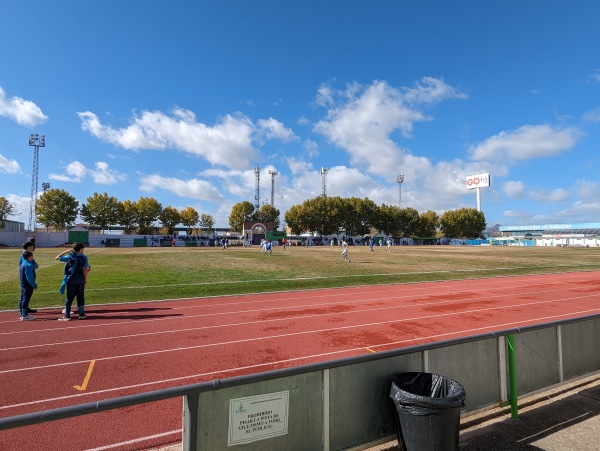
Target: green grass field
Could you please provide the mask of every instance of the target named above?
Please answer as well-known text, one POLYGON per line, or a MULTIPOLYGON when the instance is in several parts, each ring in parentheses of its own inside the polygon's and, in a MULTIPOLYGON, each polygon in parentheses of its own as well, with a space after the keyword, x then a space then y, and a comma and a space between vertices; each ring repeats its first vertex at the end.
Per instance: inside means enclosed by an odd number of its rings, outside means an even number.
MULTIPOLYGON (((385 247, 377 247, 372 254, 367 247, 349 247, 350 264, 345 263, 341 257, 339 248, 321 247, 274 248, 273 256, 261 255, 259 247, 248 248, 232 248, 226 251, 216 248, 86 248, 92 270, 86 288, 86 305, 98 304, 290 290, 296 290, 373 284, 400 283, 578 271, 600 270, 600 248, 425 246, 395 246, 390 255, 385 247)), ((65 300, 58 291, 62 280, 63 264, 53 258, 64 249, 37 248, 35 255, 39 268, 37 272, 38 287, 32 298, 32 307, 61 306, 65 300)), ((21 249, 1 249, 0 254, 0 310, 17 310, 19 297, 18 264, 21 249)))

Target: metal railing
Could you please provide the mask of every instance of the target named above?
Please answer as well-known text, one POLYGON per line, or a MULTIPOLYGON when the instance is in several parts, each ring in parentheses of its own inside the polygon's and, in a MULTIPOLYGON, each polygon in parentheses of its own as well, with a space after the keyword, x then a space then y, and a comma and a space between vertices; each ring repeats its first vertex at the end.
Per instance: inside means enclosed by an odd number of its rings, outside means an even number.
MULTIPOLYGON (((219 397, 227 399, 230 395, 227 390, 235 388, 238 394, 241 387, 250 393, 257 387, 263 390, 273 384, 302 375, 317 374, 308 390, 323 392, 323 405, 303 406, 304 410, 313 408, 323 416, 323 449, 341 449, 339 435, 348 434, 341 425, 346 419, 329 420, 336 403, 346 394, 337 393, 350 374, 362 381, 377 381, 377 389, 370 382, 363 387, 351 387, 358 392, 362 390, 369 392, 367 398, 372 399, 373 406, 361 406, 365 420, 373 421, 373 411, 383 410, 377 404, 388 403, 389 382, 396 373, 411 371, 437 372, 459 381, 467 390, 467 412, 496 406, 509 400, 509 385, 505 336, 516 336, 517 360, 520 366, 518 374, 519 386, 525 388, 518 395, 527 394, 564 383, 570 379, 600 370, 600 358, 597 349, 585 350, 581 343, 592 339, 597 343, 600 339, 600 314, 497 331, 421 345, 258 373, 193 384, 48 410, 34 412, 0 419, 0 430, 9 429, 184 396, 183 449, 211 449, 209 445, 201 444, 198 431, 211 430, 216 425, 204 424, 200 418, 203 406, 209 405, 200 397, 220 391, 219 397), (534 359, 541 354, 544 358, 539 362, 534 359), (461 356, 462 363, 457 363, 457 356, 461 356), (473 395, 469 402, 469 389, 473 395)), ((394 433, 393 423, 382 418, 377 426, 359 433, 351 446, 376 440, 394 433)), ((354 416, 350 424, 360 423, 363 419, 355 417, 360 411, 347 413, 354 416)), ((337 416, 343 409, 334 409, 337 416)), ((386 405, 383 411, 393 409, 386 405)))

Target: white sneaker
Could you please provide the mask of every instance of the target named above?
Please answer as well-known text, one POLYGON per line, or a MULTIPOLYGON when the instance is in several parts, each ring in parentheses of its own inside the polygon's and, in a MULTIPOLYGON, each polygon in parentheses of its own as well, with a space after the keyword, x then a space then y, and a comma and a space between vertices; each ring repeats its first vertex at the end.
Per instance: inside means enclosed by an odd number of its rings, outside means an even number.
POLYGON ((30 315, 26 316, 21 316, 20 319, 22 321, 31 321, 36 320, 36 318, 30 315))
MULTIPOLYGON (((64 315, 67 313, 66 310, 66 308, 64 308, 61 313, 64 315)), ((75 310, 72 310, 72 313, 76 313, 75 310)))
POLYGON ((68 317, 64 316, 60 318, 57 319, 60 321, 70 321, 71 319, 71 317, 68 317))

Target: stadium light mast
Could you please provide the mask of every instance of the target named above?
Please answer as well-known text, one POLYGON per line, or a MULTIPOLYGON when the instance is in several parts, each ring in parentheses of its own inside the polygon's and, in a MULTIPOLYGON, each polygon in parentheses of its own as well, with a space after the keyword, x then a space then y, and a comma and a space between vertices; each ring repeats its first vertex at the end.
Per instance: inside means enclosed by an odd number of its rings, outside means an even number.
POLYGON ((271 176, 271 206, 274 207, 274 201, 275 183, 275 177, 278 173, 275 169, 271 170, 271 169, 268 171, 271 176))
POLYGON ((396 177, 396 182, 398 183, 399 189, 399 208, 401 211, 402 207, 402 198, 401 187, 404 180, 404 175, 400 174, 396 177))
POLYGON ((256 166, 254 171, 255 173, 255 208, 258 211, 260 208, 260 167, 256 166))
POLYGON ((28 229, 31 231, 35 231, 36 223, 36 208, 38 188, 39 158, 39 147, 45 147, 45 135, 30 134, 29 141, 29 146, 34 147, 34 157, 32 178, 30 206, 29 223, 28 229))
POLYGON ((320 171, 320 172, 322 179, 322 197, 327 197, 326 180, 328 169, 324 167, 322 167, 320 171))

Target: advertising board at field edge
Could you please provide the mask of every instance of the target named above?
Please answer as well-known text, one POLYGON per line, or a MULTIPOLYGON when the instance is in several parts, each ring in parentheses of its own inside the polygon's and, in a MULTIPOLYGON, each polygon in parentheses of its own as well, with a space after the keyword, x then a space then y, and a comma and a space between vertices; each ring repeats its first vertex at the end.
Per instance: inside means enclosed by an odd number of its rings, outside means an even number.
POLYGON ((490 173, 481 173, 483 174, 472 175, 466 176, 466 185, 467 189, 471 189, 489 187, 490 185, 490 173))

